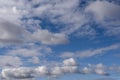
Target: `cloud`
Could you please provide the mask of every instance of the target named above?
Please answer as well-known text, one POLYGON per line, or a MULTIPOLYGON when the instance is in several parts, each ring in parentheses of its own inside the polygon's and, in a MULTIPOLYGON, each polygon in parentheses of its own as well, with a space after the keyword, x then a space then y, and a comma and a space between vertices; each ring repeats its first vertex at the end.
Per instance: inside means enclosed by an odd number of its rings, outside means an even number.
POLYGON ((2 56, 1 54, 0 59, 0 67, 4 68, 5 67, 18 67, 22 65, 23 64, 20 58, 19 57, 9 56, 2 56))
POLYGON ((2 70, 1 75, 2 73, 2 78, 9 79, 25 79, 34 78, 32 74, 33 74, 34 70, 27 68, 14 68, 12 69, 6 69, 2 70))
POLYGON ((86 67, 84 67, 82 71, 81 72, 81 73, 86 74, 87 74, 92 72, 90 68, 86 67))
POLYGON ((18 48, 20 49, 10 50, 11 51, 7 53, 10 55, 16 55, 24 57, 29 57, 41 55, 42 54, 38 54, 40 53, 39 50, 40 49, 34 49, 30 50, 25 48, 20 48, 22 49, 18 48))
POLYGON ((63 52, 60 56, 60 57, 65 58, 69 58, 73 56, 74 58, 75 54, 76 53, 70 52, 63 52))
MULTIPOLYGON (((34 2, 33 0, 29 1, 29 0, 26 1, 22 0, 18 0, 18 2, 15 0, 9 0, 9 3, 6 1, 1 0, 0 2, 1 8, 0 13, 0 17, 2 20, 0 22, 4 20, 4 25, 0 24, 1 25, 7 28, 9 25, 9 27, 13 26, 10 30, 9 29, 4 31, 6 36, 7 37, 3 36, 0 38, 5 38, 0 41, 5 43, 10 42, 8 43, 14 42, 25 42, 23 41, 29 42, 29 40, 35 42, 40 42, 43 44, 52 45, 59 44, 63 44, 67 42, 68 42, 68 35, 74 34, 80 36, 95 36, 97 32, 96 31, 89 23, 92 21, 88 19, 87 12, 89 15, 89 12, 96 16, 98 16, 94 17, 102 20, 98 22, 103 22, 103 24, 108 24, 111 26, 114 24, 119 23, 119 21, 114 21, 106 23, 104 23, 104 16, 105 16, 111 19, 112 18, 118 18, 120 17, 119 14, 119 5, 114 4, 107 1, 88 1, 88 4, 83 7, 81 7, 79 6, 84 4, 78 4, 83 2, 78 0, 70 1, 72 0, 60 1, 62 0, 54 1, 56 0, 50 1, 41 1, 37 0, 34 2), (46 22, 46 19, 52 24, 56 25, 59 33, 54 33, 46 29, 44 30, 42 29, 41 24, 45 22, 41 20, 45 20, 46 22), (25 28, 24 30, 17 26, 19 26, 25 28), (25 38, 27 38, 27 40, 22 40, 25 38), (15 32, 20 32, 19 34, 15 32), (59 25, 63 25, 64 26, 59 26, 59 25), (89 24, 86 26, 84 25, 89 24), (15 23, 16 21, 17 25, 15 23), (12 29, 13 27, 15 28, 13 29, 12 29)), ((109 34, 111 33, 115 35, 118 35, 119 33, 119 27, 115 28, 116 27, 110 27, 110 29, 107 27, 103 27, 104 30, 105 28, 105 34, 109 34)), ((3 31, 4 27, 3 29, 0 29, 3 31)))
POLYGON ((104 20, 105 18, 112 19, 119 19, 120 17, 119 13, 120 15, 120 6, 109 2, 107 1, 96 1, 90 4, 90 5, 86 7, 85 11, 88 12, 89 12, 93 13, 94 17, 99 20, 104 20))
POLYGON ((34 70, 36 71, 36 72, 38 76, 46 76, 50 74, 48 68, 45 66, 40 66, 34 70))
MULTIPOLYGON (((45 76, 49 76, 54 77, 65 74, 76 73, 78 72, 78 67, 74 65, 75 66, 71 65, 67 65, 61 64, 61 66, 57 66, 51 67, 47 66, 49 67, 45 66, 39 66, 35 68, 22 67, 14 68, 7 68, 3 69, 1 73, 2 77, 2 78, 9 79, 24 79, 35 78, 45 76)), ((69 60, 71 61, 71 59, 66 59, 69 60)))
POLYGON ((105 66, 102 65, 104 64, 97 64, 95 67, 94 71, 96 74, 105 75, 110 75, 106 72, 105 71, 105 66))
POLYGON ((32 42, 30 41, 37 42, 35 41, 39 42, 38 41, 44 44, 52 45, 53 44, 62 44, 68 42, 66 35, 61 33, 54 33, 50 32, 47 30, 40 30, 40 29, 33 33, 33 34, 29 32, 23 28, 19 27, 20 26, 18 23, 18 25, 14 23, 12 23, 8 21, 1 19, 0 22, 0 26, 1 24, 0 29, 1 34, 0 38, 0 42, 3 43, 17 43, 32 42))
POLYGON ((34 44, 27 44, 26 47, 19 47, 12 49, 11 49, 6 53, 9 55, 14 56, 27 57, 25 58, 29 57, 33 57, 38 56, 38 57, 47 55, 51 53, 52 53, 52 49, 50 47, 46 46, 38 46, 34 44))
POLYGON ((47 30, 38 30, 32 34, 33 39, 36 41, 40 41, 41 43, 50 45, 53 44, 53 45, 56 44, 63 44, 68 42, 67 36, 65 34, 59 33, 54 33, 50 32, 47 30))
MULTIPOLYGON (((69 37, 77 34, 79 36, 91 36, 89 35, 95 36, 97 32, 90 23, 93 21, 100 23, 103 27, 99 26, 106 31, 105 32, 105 33, 108 37, 108 34, 113 35, 119 35, 120 31, 119 26, 119 21, 120 15, 119 17, 120 10, 119 5, 114 4, 106 1, 89 1, 88 4, 83 7, 79 7, 83 5, 81 0, 72 0, 74 1, 68 0, 51 0, 53 1, 45 0, 10 0, 6 1, 4 0, 0 0, 0 43, 5 44, 19 43, 19 44, 23 43, 22 49, 21 47, 13 49, 14 45, 9 47, 10 49, 12 46, 12 50, 9 51, 7 55, 3 56, 1 54, 0 59, 0 66, 3 67, 2 74, 4 78, 13 79, 22 79, 33 78, 37 77, 34 75, 41 76, 55 76, 73 73, 80 73, 78 68, 78 64, 74 59, 69 57, 90 57, 101 54, 105 53, 105 52, 113 50, 118 49, 118 46, 116 45, 100 48, 95 49, 91 49, 83 51, 69 52, 62 54, 62 57, 68 57, 71 59, 67 59, 63 61, 64 62, 59 65, 55 66, 51 68, 50 66, 40 66, 36 68, 32 69, 24 68, 19 67, 19 66, 24 65, 23 64, 20 58, 26 57, 26 58, 30 57, 31 58, 27 61, 34 63, 34 64, 38 64, 40 63, 39 59, 41 55, 45 55, 46 53, 50 53, 52 52, 51 48, 42 48, 37 49, 42 45, 53 45, 64 44, 68 42, 69 42, 69 37), (46 29, 45 25, 40 25, 45 23, 43 22, 45 21, 49 21, 47 22, 56 26, 48 25, 50 26, 47 27, 59 29, 56 33, 47 29, 46 29), (3 69, 6 67, 13 67, 9 69, 3 69), (87 15, 89 15, 92 14, 92 19, 87 15), (32 48, 26 48, 26 45, 30 47, 32 46, 32 48), (31 43, 32 43, 36 45, 29 45, 31 43), (37 45, 40 45, 36 47, 35 46, 37 45), (14 67, 18 67, 18 68, 14 68, 14 67)), ((103 65, 99 64, 99 65, 93 67, 94 69, 87 67, 83 68, 83 73, 87 74, 88 73, 93 73, 102 75, 106 75, 107 74, 103 65)), ((27 62, 24 63, 27 64, 27 62)))
POLYGON ((104 65, 100 63, 98 64, 84 67, 81 71, 81 73, 86 74, 95 74, 107 76, 110 75, 108 71, 108 67, 104 66, 104 65))
POLYGON ((15 23, 12 23, 3 19, 0 19, 0 42, 3 43, 20 43, 24 42, 22 38, 26 38, 24 36, 26 33, 23 28, 19 27, 19 25, 15 23))
POLYGON ((42 65, 37 67, 29 68, 31 67, 26 67, 10 68, 6 68, 2 69, 2 70, 1 74, 2 78, 7 79, 29 79, 33 78, 46 77, 58 77, 63 75, 75 73, 78 74, 95 74, 107 76, 109 75, 108 70, 110 71, 108 68, 110 67, 107 67, 100 63, 101 64, 91 65, 87 66, 83 68, 78 65, 71 65, 71 61, 73 64, 72 60, 73 61, 78 64, 73 58, 68 58, 70 59, 66 59, 62 62, 62 64, 50 67, 51 66, 46 66, 42 65), (65 61, 69 62, 70 60, 69 66, 68 64, 66 65, 65 66, 64 62, 65 61))
POLYGON ((40 62, 40 61, 39 57, 34 56, 34 58, 33 56, 30 60, 29 58, 29 62, 31 62, 35 64, 39 64, 40 62))
POLYGON ((60 57, 64 57, 62 58, 69 57, 78 57, 82 58, 91 57, 97 55, 102 54, 106 52, 118 49, 120 47, 119 44, 114 44, 109 46, 96 49, 90 49, 82 51, 70 52, 65 52, 60 55, 60 57))
POLYGON ((119 16, 120 12, 120 5, 115 3, 116 2, 118 1, 114 1, 110 2, 105 0, 101 1, 95 1, 90 3, 85 9, 85 13, 86 13, 92 16, 92 18, 89 18, 93 20, 100 25, 102 26, 98 27, 105 30, 104 33, 104 35, 109 36, 118 36, 120 33, 120 28, 119 30, 120 22, 119 24, 120 20, 120 14, 119 16))
POLYGON ((63 64, 67 66, 77 66, 77 65, 76 61, 72 58, 68 59, 67 59, 63 61, 63 64))

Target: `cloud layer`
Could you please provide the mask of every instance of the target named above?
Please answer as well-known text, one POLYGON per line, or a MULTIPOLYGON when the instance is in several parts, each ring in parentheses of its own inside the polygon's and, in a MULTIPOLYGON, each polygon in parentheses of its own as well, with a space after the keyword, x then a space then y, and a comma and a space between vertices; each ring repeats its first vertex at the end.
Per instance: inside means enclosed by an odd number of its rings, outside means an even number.
POLYGON ((36 68, 21 67, 15 68, 7 68, 3 69, 1 73, 2 77, 2 78, 7 79, 25 79, 34 78, 46 76, 47 78, 47 76, 56 77, 62 75, 74 73, 81 74, 86 74, 91 73, 89 74, 93 73, 101 75, 106 75, 109 73, 105 72, 106 68, 101 64, 98 64, 94 66, 92 66, 88 68, 86 67, 82 70, 79 69, 79 65, 78 64, 73 58, 69 58, 69 59, 64 60, 62 64, 61 62, 61 65, 52 67, 46 66, 40 66, 36 68))
POLYGON ((79 63, 72 58, 70 57, 79 58, 86 58, 91 57, 115 50, 120 48, 119 44, 115 44, 113 45, 95 49, 95 48, 88 49, 84 51, 66 52, 63 53, 59 55, 58 53, 55 57, 64 59, 62 58, 68 58, 70 59, 66 59, 61 63, 54 65, 51 66, 47 65, 48 66, 41 64, 43 58, 45 62, 46 61, 50 59, 47 58, 51 58, 52 53, 55 53, 52 49, 53 47, 57 45, 69 43, 71 41, 71 37, 73 38, 77 36, 79 38, 83 37, 87 37, 91 39, 99 37, 99 35, 101 35, 105 37, 111 36, 119 38, 120 32, 120 5, 117 3, 120 1, 100 0, 65 0, 0 0, 0 46, 1 52, 4 52, 4 49, 7 49, 3 55, 0 55, 0 66, 2 70, 1 75, 2 75, 2 79, 28 79, 46 76, 49 77, 56 77, 61 75, 77 73, 78 74, 94 74, 105 75, 105 76, 109 75, 109 71, 113 70, 114 71, 120 70, 119 67, 114 67, 109 68, 100 63, 100 64, 84 66, 81 70, 81 67, 79 63), (39 66, 37 67, 26 67, 31 64, 32 65, 33 64, 39 66), (99 31, 98 29, 102 30, 104 31, 99 31))

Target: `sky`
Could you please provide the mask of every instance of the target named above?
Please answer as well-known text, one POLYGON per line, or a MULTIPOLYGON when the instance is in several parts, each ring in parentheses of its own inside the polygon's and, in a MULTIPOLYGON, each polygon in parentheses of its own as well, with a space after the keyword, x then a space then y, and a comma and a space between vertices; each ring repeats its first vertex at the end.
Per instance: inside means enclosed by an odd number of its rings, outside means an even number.
POLYGON ((0 80, 120 80, 120 22, 120 0, 0 0, 0 80))

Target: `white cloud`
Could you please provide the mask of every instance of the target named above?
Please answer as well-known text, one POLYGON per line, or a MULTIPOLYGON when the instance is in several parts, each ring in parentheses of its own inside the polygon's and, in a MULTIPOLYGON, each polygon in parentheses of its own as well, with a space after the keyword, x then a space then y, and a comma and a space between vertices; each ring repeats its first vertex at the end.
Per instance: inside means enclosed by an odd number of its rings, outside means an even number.
POLYGON ((0 67, 4 68, 5 67, 18 67, 22 65, 23 65, 23 64, 20 58, 19 57, 7 56, 2 56, 1 54, 0 59, 0 67))
POLYGON ((68 42, 66 35, 61 33, 54 33, 50 32, 47 30, 38 30, 32 34, 33 39, 36 41, 41 41, 41 43, 50 45, 53 44, 53 45, 56 44, 63 44, 67 42, 68 42))
POLYGON ((0 26, 1 24, 0 29, 0 34, 1 32, 0 38, 0 42, 3 43, 20 43, 33 41, 34 42, 38 41, 44 44, 52 45, 53 44, 62 44, 68 42, 66 35, 61 33, 54 33, 50 32, 47 30, 40 30, 40 29, 33 33, 33 34, 28 32, 28 31, 23 28, 19 27, 21 25, 18 25, 14 23, 9 22, 5 20, 1 19, 0 22, 0 26))
POLYGON ((91 50, 93 49, 90 50, 82 51, 83 52, 79 51, 77 52, 77 56, 82 57, 90 57, 101 54, 105 54, 104 53, 109 51, 118 49, 120 47, 119 44, 115 44, 113 45, 101 48, 95 49, 91 50))
POLYGON ((62 62, 61 66, 56 66, 52 67, 48 66, 39 66, 35 68, 22 67, 14 68, 6 68, 2 70, 1 74, 3 78, 8 79, 24 79, 35 78, 39 77, 48 76, 55 77, 60 75, 74 73, 78 73, 79 69, 78 71, 78 66, 69 65, 65 66, 62 62))
MULTIPOLYGON (((79 3, 80 0, 72 0, 74 1, 68 0, 51 0, 53 1, 46 0, 48 1, 42 0, 31 0, 33 1, 25 0, 0 0, 0 43, 20 43, 24 42, 27 44, 36 42, 40 42, 43 44, 50 45, 63 44, 67 42, 68 42, 68 35, 75 33, 76 35, 77 31, 80 36, 89 35, 93 35, 95 34, 95 30, 90 26, 84 27, 84 24, 91 22, 89 20, 84 13, 84 10, 77 6, 80 6, 79 3), (50 32, 50 31, 46 29, 44 30, 41 28, 40 23, 45 23, 40 20, 39 19, 45 19, 47 18, 53 24, 64 25, 63 27, 59 26, 56 27, 61 30, 56 33, 50 32), (37 20, 32 17, 40 18, 37 20)), ((77 62, 72 58, 63 61, 62 65, 58 66, 54 66, 53 68, 49 70, 48 67, 44 66, 40 66, 31 71, 32 70, 27 68, 23 68, 3 69, 2 75, 6 78, 12 79, 16 78, 16 79, 20 78, 24 79, 25 78, 31 78, 36 77, 33 75, 35 70, 40 76, 45 75, 49 76, 47 75, 53 76, 60 75, 79 72, 77 62)), ((109 26, 115 25, 119 25, 119 21, 112 21, 109 23, 107 23, 103 21, 106 17, 112 19, 118 19, 120 18, 119 14, 120 10, 119 6, 112 3, 110 3, 106 1, 95 1, 89 5, 85 8, 85 12, 87 13, 91 12, 97 20, 101 22, 102 20, 102 24, 111 25, 109 26)), ((35 49, 37 47, 33 48, 22 48, 11 50, 8 54, 13 56, 0 56, 0 66, 3 67, 17 67, 22 65, 22 62, 19 57, 11 57, 14 56, 31 57, 33 58, 28 61, 35 63, 35 64, 40 62, 39 60, 39 56, 43 54, 40 53, 42 53, 41 49, 35 49)), ((73 52, 62 54, 62 57, 89 57, 104 53, 111 50, 118 49, 118 46, 114 45, 114 46, 105 47, 105 48, 92 49, 84 51, 79 51, 74 53, 76 54, 75 56, 73 52)), ((103 28, 105 29, 107 34, 113 33, 118 35, 120 33, 119 31, 119 27, 115 28, 116 27, 103 28)), ((102 65, 97 65, 94 70, 92 70, 92 72, 97 73, 95 74, 105 75, 106 73, 103 68, 97 66, 101 66, 102 65)), ((84 73, 91 73, 91 68, 90 69, 86 67, 83 70, 84 73)), ((51 48, 47 48, 42 52, 46 51, 48 51, 44 53, 51 53, 51 48)))
POLYGON ((104 20, 105 18, 114 19, 119 19, 120 17, 119 13, 120 15, 120 6, 109 2, 107 1, 96 1, 92 3, 88 6, 87 6, 85 11, 88 12, 89 12, 93 13, 96 19, 100 20, 104 20))
POLYGON ((39 50, 35 49, 30 50, 30 49, 23 48, 21 49, 9 50, 11 51, 7 54, 14 55, 16 55, 25 57, 29 57, 41 55, 39 52, 39 50))
POLYGON ((22 67, 20 68, 7 69, 3 69, 1 73, 2 74, 2 78, 9 79, 27 79, 35 77, 33 76, 34 70, 27 68, 23 67, 22 69, 22 67))
POLYGON ((69 52, 65 52, 60 55, 60 57, 66 58, 67 56, 67 58, 72 57, 77 57, 82 58, 91 57, 97 55, 101 55, 109 51, 115 50, 119 48, 120 46, 119 44, 114 44, 109 46, 96 49, 88 49, 83 51, 69 52))
POLYGON ((35 60, 39 60, 36 58, 42 56, 50 55, 48 54, 52 53, 52 49, 50 47, 44 46, 37 46, 34 44, 30 44, 25 47, 27 48, 23 47, 25 48, 21 47, 20 47, 13 49, 9 50, 7 53, 7 54, 12 56, 16 56, 25 57, 23 58, 28 57, 33 57, 33 62, 35 60), (37 57, 35 57, 36 55, 37 57))
POLYGON ((84 67, 82 71, 80 71, 84 74, 86 74, 91 73, 91 69, 87 68, 89 67, 84 67))
POLYGON ((36 71, 36 72, 38 76, 45 76, 49 75, 49 71, 47 67, 45 66, 40 66, 34 70, 36 71))
POLYGON ((71 52, 65 52, 61 54, 60 57, 66 58, 70 58, 75 56, 75 53, 71 52))
POLYGON ((22 43, 23 41, 23 39, 22 39, 26 33, 25 32, 23 28, 19 27, 20 26, 14 23, 12 23, 3 19, 0 19, 0 42, 5 43, 22 43))
POLYGON ((120 14, 119 16, 120 12, 120 5, 113 3, 118 1, 109 2, 109 1, 102 0, 104 1, 95 1, 89 4, 85 9, 85 13, 93 15, 92 16, 92 18, 89 18, 100 24, 102 26, 98 27, 105 30, 104 33, 105 36, 118 36, 120 33, 120 28, 119 30, 120 22, 119 24, 120 20, 120 14))
POLYGON ((104 64, 99 63, 101 64, 97 64, 95 67, 94 71, 96 74, 105 75, 110 75, 105 71, 106 69, 104 68, 106 67, 102 65, 104 64))
POLYGON ((67 59, 63 61, 63 64, 66 66, 76 66, 77 64, 77 62, 72 58, 68 59, 67 59))
POLYGON ((40 62, 40 61, 39 57, 34 56, 34 58, 33 56, 30 60, 29 58, 29 61, 35 64, 39 64, 40 62))
MULTIPOLYGON (((83 25, 90 22, 89 20, 84 13, 84 9, 80 7, 79 6, 80 1, 78 0, 70 1, 72 0, 60 1, 62 0, 55 1, 57 0, 47 1, 39 0, 31 1, 27 1, 21 0, 15 1, 17 0, 11 0, 7 1, 1 0, 0 3, 1 7, 0 8, 0 18, 3 19, 7 20, 9 22, 10 20, 12 24, 14 23, 18 23, 19 25, 20 26, 25 27, 28 29, 39 29, 41 30, 36 31, 32 34, 31 35, 34 35, 34 38, 38 41, 40 41, 44 44, 60 44, 64 43, 65 40, 66 42, 66 35, 70 35, 74 33, 76 34, 76 33, 80 36, 90 35, 94 36, 96 32, 95 31, 91 26, 89 28, 83 27, 83 25), (65 26, 63 27, 59 27, 58 25, 60 33, 53 33, 46 30, 44 30, 40 29, 40 23, 45 23, 43 22, 42 22, 41 18, 43 19, 49 18, 48 19, 54 24, 61 24, 65 26), (36 17, 40 18, 40 19, 37 20, 31 17, 36 17), (45 38, 49 36, 48 34, 50 34, 50 37, 53 37, 51 38, 45 38), (44 38, 41 34, 44 34, 45 36, 44 38), (31 28, 28 28, 28 26, 31 26, 31 28), (37 27, 37 28, 34 27, 38 26, 37 27), (35 35, 36 35, 37 35, 36 38, 35 35), (40 34, 41 37, 39 37, 40 34)), ((120 17, 119 14, 119 5, 116 5, 112 3, 110 3, 106 1, 95 1, 90 4, 85 8, 85 12, 91 12, 96 15, 97 15, 99 19, 104 17, 105 16, 109 18, 118 18, 120 17), (103 8, 104 7, 106 8, 103 8)), ((115 31, 119 29, 117 28, 113 29, 110 29, 106 32, 108 33, 112 32, 116 35, 117 34, 119 34, 119 30, 118 33, 115 33, 115 31), (114 31, 110 31, 111 30, 113 30, 114 30, 114 31)), ((30 34, 28 35, 28 33, 25 37, 29 36, 30 40, 30 34)), ((115 22, 111 22, 109 23, 113 23, 115 22)), ((22 33, 25 35, 23 32, 22 33)), ((4 39, 3 41, 5 41, 4 39)), ((119 24, 119 21, 118 22, 119 24)), ((15 36, 15 33, 14 34, 15 36)))
POLYGON ((95 74, 108 76, 109 75, 108 71, 108 67, 104 66, 104 65, 100 63, 98 64, 85 67, 81 70, 81 73, 86 74, 95 74))
MULTIPOLYGON (((40 27, 40 24, 38 24, 42 21, 40 20, 36 20, 29 18, 25 20, 27 21, 23 20, 22 19, 22 18, 29 17, 37 16, 38 18, 41 17, 40 14, 41 12, 41 16, 43 14, 43 10, 47 10, 48 9, 43 7, 47 7, 43 5, 38 7, 38 8, 33 7, 34 5, 39 4, 45 4, 43 3, 47 1, 40 2, 42 1, 36 1, 39 2, 34 4, 34 2, 21 0, 15 1, 17 0, 11 0, 7 1, 1 0, 0 3, 1 6, 0 9, 1 7, 0 14, 1 12, 0 17, 2 20, 0 22, 1 27, 0 30, 1 30, 0 32, 3 33, 4 31, 4 36, 2 33, 1 38, 1 42, 7 42, 5 43, 10 42, 11 44, 12 40, 14 42, 22 42, 23 40, 20 39, 22 39, 27 38, 28 40, 25 40, 24 41, 29 42, 29 40, 33 40, 35 40, 39 41, 44 44, 58 44, 65 43, 67 41, 66 36, 65 34, 59 33, 54 33, 50 32, 47 30, 43 30, 39 28, 37 29, 40 29, 36 31, 32 34, 31 32, 31 34, 29 32, 29 31, 23 29, 18 26, 21 26, 27 29, 28 29, 27 27, 32 25, 32 27, 40 27), (31 37, 30 35, 31 35, 32 35, 32 38, 31 37), (32 22, 29 21, 32 20, 32 22), (26 33, 27 32, 29 33, 26 33)), ((54 5, 49 2, 47 2, 47 5, 52 5, 52 6, 54 5)), ((33 29, 35 28, 31 28, 29 29, 33 29)))
POLYGON ((7 79, 29 79, 33 78, 46 77, 55 77, 64 75, 73 73, 82 74, 94 74, 103 75, 107 76, 109 73, 108 74, 107 70, 111 71, 108 69, 110 67, 107 67, 100 63, 100 64, 93 65, 86 67, 85 67, 81 70, 79 70, 83 67, 79 68, 81 67, 78 65, 73 65, 75 66, 71 65, 64 65, 64 61, 67 60, 71 61, 73 59, 65 59, 62 64, 55 66, 52 67, 48 66, 44 66, 44 65, 32 68, 28 67, 24 67, 12 68, 6 68, 2 69, 2 70, 1 74, 2 78, 7 79))

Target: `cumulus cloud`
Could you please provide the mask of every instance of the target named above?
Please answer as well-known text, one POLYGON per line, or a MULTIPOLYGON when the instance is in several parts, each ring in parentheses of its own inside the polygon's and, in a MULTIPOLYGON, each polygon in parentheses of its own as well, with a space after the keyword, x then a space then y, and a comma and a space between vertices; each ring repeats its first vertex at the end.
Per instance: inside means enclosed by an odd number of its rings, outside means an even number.
POLYGON ((88 12, 90 12, 94 14, 95 18, 97 18, 99 20, 104 20, 105 18, 114 19, 120 19, 120 14, 119 16, 120 12, 120 6, 109 2, 107 1, 96 1, 90 4, 90 5, 86 7, 85 11, 88 12))
POLYGON ((87 67, 84 67, 82 71, 81 72, 81 73, 86 74, 91 73, 91 69, 87 67))
POLYGON ((65 34, 59 33, 54 33, 50 32, 47 30, 38 30, 32 34, 33 39, 36 41, 41 41, 41 43, 50 45, 51 44, 60 44, 67 43, 68 42, 67 37, 65 34))
POLYGON ((19 57, 7 56, 2 56, 1 54, 0 59, 0 67, 4 68, 5 67, 18 67, 22 65, 23 64, 20 58, 19 57))
MULTIPOLYGON (((101 28, 104 29, 106 34, 112 34, 116 35, 120 34, 120 30, 118 26, 119 25, 119 17, 120 9, 119 5, 114 4, 106 1, 88 1, 91 3, 89 3, 83 7, 79 7, 83 5, 81 0, 72 0, 74 1, 68 0, 51 0, 53 1, 45 0, 0 0, 0 43, 24 43, 28 44, 30 43, 34 43, 39 46, 39 42, 46 45, 54 45, 67 43, 69 38, 69 35, 78 33, 77 34, 80 36, 91 35, 96 35, 96 30, 88 23, 91 23, 91 16, 89 20, 89 15, 93 14, 92 18, 94 22, 95 21, 105 26, 101 28), (53 32, 49 30, 43 25, 40 24, 44 24, 44 21, 49 21, 47 22, 56 26, 49 25, 49 27, 60 29, 56 32, 53 32), (42 29, 44 26, 44 30, 42 29)), ((72 73, 80 73, 78 67, 79 66, 77 62, 72 58, 63 61, 62 65, 58 66, 55 66, 49 69, 49 66, 40 66, 36 68, 33 69, 29 68, 18 68, 4 69, 2 70, 2 74, 3 78, 10 79, 24 79, 33 78, 37 77, 34 75, 41 76, 54 76, 72 73)), ((15 49, 10 50, 8 53, 9 56, 0 56, 0 66, 3 67, 18 67, 22 65, 22 62, 20 58, 21 56, 24 57, 33 57, 28 61, 37 64, 41 61, 39 61, 39 56, 41 55, 42 51, 48 51, 44 53, 50 53, 52 49, 48 48, 47 48, 41 51, 42 50, 35 47, 36 48, 25 48, 27 46, 23 44, 24 48, 15 49), (16 57, 16 56, 20 56, 20 57, 16 57)), ((92 49, 84 51, 79 51, 75 52, 75 56, 73 52, 69 52, 62 54, 62 57, 89 57, 104 53, 105 52, 113 50, 118 49, 118 45, 112 45, 114 46, 104 47, 105 48, 92 49)), ((93 73, 102 75, 106 75, 107 73, 104 68, 102 64, 97 64, 99 65, 94 66, 94 70, 93 68, 85 67, 82 71, 82 73, 93 73)))
POLYGON ((63 64, 67 66, 76 66, 77 64, 77 62, 72 58, 68 59, 67 59, 63 61, 63 64))
POLYGON ((84 67, 81 71, 81 73, 86 74, 95 74, 107 76, 110 75, 108 71, 111 71, 107 69, 109 68, 105 66, 104 65, 100 63, 98 64, 84 67))
POLYGON ((34 58, 33 56, 30 60, 29 58, 29 61, 35 64, 39 64, 40 62, 40 61, 39 57, 34 56, 34 58))
POLYGON ((106 70, 104 65, 102 64, 97 64, 95 67, 94 71, 96 74, 105 75, 110 75, 104 70, 106 70))
POLYGON ((11 69, 6 69, 2 70, 1 75, 2 73, 2 78, 9 79, 26 79, 33 78, 33 75, 32 75, 34 71, 34 70, 27 68, 15 68, 11 69))
MULTIPOLYGON (((7 27, 16 26, 18 26, 14 24, 16 23, 20 26, 26 28, 25 30, 28 32, 32 33, 30 34, 25 34, 23 28, 21 32, 21 29, 17 27, 13 27, 15 28, 13 30, 11 27, 9 31, 7 30, 4 31, 7 36, 5 37, 4 35, 2 38, 4 37, 4 41, 3 39, 0 41, 5 42, 3 41, 8 42, 12 40, 14 42, 20 42, 22 38, 21 39, 21 35, 24 35, 24 38, 28 37, 31 41, 31 36, 29 35, 32 35, 32 40, 36 41, 40 41, 41 43, 50 45, 55 44, 61 44, 66 43, 68 38, 66 36, 74 33, 80 35, 78 36, 92 35, 92 36, 96 34, 96 30, 89 25, 87 27, 83 25, 90 23, 88 22, 91 22, 88 17, 87 19, 86 13, 91 13, 95 16, 98 16, 94 18, 102 19, 102 21, 105 16, 111 19, 111 18, 115 18, 115 19, 120 17, 119 15, 120 11, 119 13, 120 8, 119 5, 114 4, 107 1, 88 1, 89 3, 83 7, 79 7, 84 4, 78 4, 83 2, 79 0, 70 1, 72 0, 60 1, 62 0, 54 1, 56 0, 48 1, 43 1, 35 0, 37 1, 30 0, 32 1, 26 0, 27 1, 21 0, 17 0, 19 1, 13 0, 9 0, 9 4, 7 1, 1 0, 0 3, 1 6, 0 15, 1 13, 0 18, 9 22, 4 23, 4 25, 0 24, 2 26, 7 26, 7 27), (48 30, 44 30, 42 29, 40 24, 45 22, 41 21, 44 20, 46 20, 46 17, 50 23, 54 24, 58 24, 57 29, 59 29, 59 33, 55 33, 51 32, 48 30), (59 26, 59 24, 65 26, 63 27, 59 26), (42 35, 43 33, 44 35, 44 36, 42 35)), ((118 35, 119 33, 119 31, 117 31, 118 33, 114 32, 120 28, 114 28, 110 29, 105 28, 108 34, 111 32, 115 34, 113 35, 118 35)), ((109 22, 111 26, 112 24, 110 23, 114 23, 117 21, 113 22, 109 22)), ((1 19, 0 23, 2 21, 1 19)), ((119 21, 116 22, 119 23, 119 21)))
POLYGON ((117 36, 120 34, 119 30, 120 31, 119 27, 120 23, 119 24, 120 20, 120 14, 119 16, 120 12, 120 5, 113 2, 117 2, 120 3, 118 1, 114 1, 110 2, 109 0, 107 1, 108 0, 103 0, 101 1, 95 1, 89 4, 85 9, 85 13, 89 14, 93 16, 91 19, 93 19, 95 22, 100 23, 101 26, 99 27, 105 30, 104 34, 107 36, 117 36))
POLYGON ((8 21, 1 19, 0 22, 0 33, 1 31, 0 42, 3 43, 20 43, 33 41, 34 42, 38 41, 44 44, 48 44, 50 45, 55 44, 59 44, 66 43, 68 41, 66 35, 61 33, 54 33, 50 32, 47 30, 40 30, 40 29, 32 34, 33 33, 28 32, 28 31, 21 27, 18 26, 21 26, 14 23, 12 23, 8 21), (30 36, 31 35, 33 36, 30 36))
POLYGON ((10 22, 11 21, 7 21, 3 19, 0 19, 0 42, 3 43, 20 43, 24 42, 23 39, 24 37, 25 39, 24 35, 26 34, 25 30, 18 25, 18 24, 10 22))
POLYGON ((54 77, 65 74, 76 73, 78 72, 78 66, 74 65, 71 65, 72 60, 75 64, 75 60, 71 58, 72 59, 67 59, 67 60, 70 65, 64 65, 64 63, 61 64, 61 66, 56 66, 52 67, 46 66, 41 66, 34 68, 23 67, 13 68, 7 68, 3 69, 1 73, 2 77, 2 78, 9 79, 24 79, 33 78, 45 76, 49 76, 54 77), (70 64, 69 62, 70 60, 70 64))
POLYGON ((95 74, 102 75, 106 76, 109 75, 108 70, 110 71, 110 69, 107 69, 110 67, 107 67, 100 63, 100 64, 93 65, 84 67, 83 69, 81 66, 81 69, 79 65, 71 65, 71 61, 73 64, 74 62, 78 64, 73 58, 69 58, 71 59, 66 59, 59 65, 51 67, 49 66, 44 66, 44 65, 36 67, 30 68, 31 67, 26 67, 10 68, 6 68, 2 69, 2 70, 1 74, 2 78, 7 79, 29 79, 33 78, 46 77, 58 77, 63 75, 75 73, 78 74, 95 74), (67 61, 67 65, 64 64, 64 61, 67 61), (69 66, 68 64, 69 62, 69 66))

